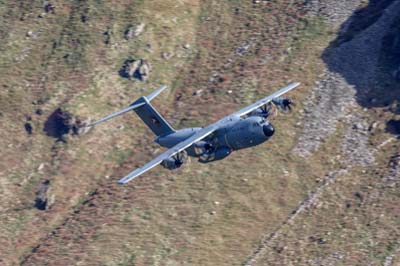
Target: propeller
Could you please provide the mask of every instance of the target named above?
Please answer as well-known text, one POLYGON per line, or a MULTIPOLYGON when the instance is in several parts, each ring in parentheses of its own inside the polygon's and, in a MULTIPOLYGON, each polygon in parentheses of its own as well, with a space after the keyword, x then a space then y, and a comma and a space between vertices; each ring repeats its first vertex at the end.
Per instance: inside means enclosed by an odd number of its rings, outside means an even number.
POLYGON ((204 146, 205 149, 207 153, 211 152, 215 149, 214 148, 212 144, 207 142, 204 146))
POLYGON ((178 168, 186 161, 187 155, 186 151, 183 151, 178 153, 174 156, 175 164, 177 167, 178 168))
POLYGON ((260 106, 261 112, 262 110, 261 116, 265 118, 271 115, 271 114, 276 115, 276 111, 270 103, 268 103, 266 104, 261 107, 260 106), (271 112, 274 111, 273 113, 271 112))
POLYGON ((292 110, 293 108, 291 107, 296 105, 291 99, 287 98, 277 98, 273 100, 273 102, 278 108, 278 109, 284 113, 290 113, 292 110))

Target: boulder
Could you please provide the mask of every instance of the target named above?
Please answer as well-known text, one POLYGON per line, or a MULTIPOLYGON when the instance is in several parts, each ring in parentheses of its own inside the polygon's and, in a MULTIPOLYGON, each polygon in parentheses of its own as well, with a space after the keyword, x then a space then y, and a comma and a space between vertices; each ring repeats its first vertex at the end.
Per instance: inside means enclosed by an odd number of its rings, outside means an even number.
POLYGON ((84 127, 84 125, 89 124, 89 120, 83 120, 60 108, 58 108, 48 117, 44 125, 43 131, 49 136, 54 138, 58 141, 66 142, 66 136, 69 135, 75 135, 75 136, 84 134, 88 132, 90 128, 88 127, 84 127))
POLYGON ((166 60, 167 60, 171 59, 174 55, 174 53, 172 52, 163 52, 162 54, 162 58, 166 60))
POLYGON ((151 70, 151 66, 146 60, 142 59, 137 60, 133 59, 127 59, 124 64, 124 65, 120 71, 120 75, 123 77, 130 79, 136 78, 137 79, 144 81, 148 79, 151 70))
POLYGON ((126 29, 125 34, 125 39, 128 40, 133 39, 131 38, 137 37, 142 34, 145 28, 145 23, 142 23, 136 26, 137 27, 130 26, 126 29))
POLYGON ((39 210, 47 210, 50 206, 50 201, 48 195, 48 191, 50 186, 50 182, 49 180, 45 180, 41 183, 40 183, 37 189, 36 194, 35 202, 34 206, 39 210))

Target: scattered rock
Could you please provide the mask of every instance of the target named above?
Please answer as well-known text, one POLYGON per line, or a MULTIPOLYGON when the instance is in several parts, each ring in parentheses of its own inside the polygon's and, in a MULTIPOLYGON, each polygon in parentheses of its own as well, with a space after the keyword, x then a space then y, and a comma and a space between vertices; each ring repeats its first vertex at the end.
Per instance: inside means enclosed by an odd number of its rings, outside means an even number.
POLYGON ((167 60, 171 59, 174 55, 174 53, 172 52, 163 52, 162 54, 162 58, 166 60, 167 60))
POLYGON ((61 141, 66 142, 65 135, 72 133, 74 135, 81 135, 87 133, 91 128, 83 126, 89 123, 89 119, 85 120, 81 120, 80 118, 74 116, 68 112, 64 111, 60 108, 58 108, 48 117, 44 125, 44 131, 47 135, 57 139, 57 141, 61 141))
POLYGON ((355 191, 354 196, 360 200, 362 202, 364 198, 362 194, 360 192, 356 192, 355 191))
POLYGON ((190 49, 191 45, 190 47, 190 44, 184 44, 183 47, 185 49, 190 49))
POLYGON ((388 109, 388 110, 394 114, 400 114, 400 102, 393 102, 388 109))
POLYGON ((48 191, 50 186, 50 181, 48 180, 44 180, 39 186, 36 192, 35 204, 33 205, 39 210, 46 210, 50 207, 48 195, 48 191))
POLYGON ((42 115, 43 114, 43 110, 39 108, 40 109, 38 109, 34 112, 38 115, 42 115))
POLYGON ((400 153, 398 153, 391 157, 391 158, 389 162, 389 169, 390 169, 388 173, 385 177, 384 180, 386 186, 389 187, 393 187, 397 185, 400 179, 400 153))
POLYGON ((103 31, 104 43, 108 45, 109 43, 110 45, 112 35, 112 31, 110 29, 106 30, 104 33, 103 31))
POLYGON ((322 16, 327 19, 328 23, 334 27, 338 27, 346 21, 359 6, 361 1, 360 0, 346 1, 330 1, 310 0, 305 1, 305 6, 311 15, 318 17, 322 16))
POLYGON ((248 43, 246 43, 242 45, 236 49, 236 53, 238 56, 242 56, 247 53, 247 52, 249 49, 251 45, 248 43))
POLYGON ((90 124, 91 120, 92 119, 88 118, 86 120, 76 119, 78 118, 74 119, 73 120, 73 124, 72 128, 74 135, 83 135, 89 132, 91 128, 90 127, 86 127, 86 125, 90 124))
POLYGON ((220 74, 218 72, 214 71, 213 71, 209 79, 210 82, 218 82, 220 78, 220 74))
POLYGON ((45 163, 41 163, 37 169, 38 172, 39 170, 39 172, 44 169, 45 163))
POLYGON ((24 127, 27 133, 30 135, 32 134, 33 130, 32 124, 30 122, 26 122, 24 125, 24 127))
POLYGON ((142 23, 136 26, 137 27, 129 26, 126 30, 124 36, 126 40, 129 40, 135 37, 137 37, 141 34, 142 34, 145 28, 145 23, 142 23))
POLYGON ((365 166, 373 164, 375 160, 374 153, 375 149, 370 147, 369 142, 369 127, 368 122, 364 120, 358 111, 348 118, 348 124, 353 126, 348 126, 348 127, 345 133, 341 147, 342 151, 345 156, 346 163, 350 163, 354 165, 358 165, 365 166))
POLYGON ((352 103, 354 103, 355 90, 347 84, 343 77, 338 74, 326 71, 321 81, 317 83, 315 88, 305 105, 302 121, 303 130, 297 143, 294 148, 294 152, 300 156, 307 157, 313 153, 329 135, 335 132, 338 121, 346 116, 348 110, 352 103))
POLYGON ((201 96, 201 95, 203 91, 202 89, 198 90, 197 90, 191 95, 196 96, 201 96))
POLYGON ((50 3, 49 3, 45 5, 44 8, 45 13, 53 13, 54 15, 55 11, 55 7, 50 3))
POLYGON ((134 32, 134 36, 137 37, 141 34, 143 33, 145 27, 145 23, 140 23, 142 24, 139 24, 136 28, 134 32))
POLYGON ((371 124, 368 129, 368 131, 373 131, 377 129, 379 125, 379 122, 376 121, 372 123, 371 124))
POLYGON ((123 77, 130 79, 135 78, 144 81, 148 79, 151 70, 151 66, 146 60, 142 59, 137 60, 133 59, 127 59, 124 64, 120 71, 120 75, 123 77))

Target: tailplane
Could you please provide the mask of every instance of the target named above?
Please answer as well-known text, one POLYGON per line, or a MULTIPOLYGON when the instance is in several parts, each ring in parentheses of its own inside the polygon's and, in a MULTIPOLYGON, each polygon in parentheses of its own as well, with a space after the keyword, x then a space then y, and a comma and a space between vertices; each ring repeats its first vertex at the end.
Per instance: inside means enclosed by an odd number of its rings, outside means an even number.
POLYGON ((170 125, 157 111, 151 104, 150 101, 168 87, 164 86, 158 89, 146 97, 147 96, 142 96, 128 107, 109 115, 90 124, 87 126, 93 126, 106 121, 129 111, 134 110, 137 114, 143 121, 153 132, 156 136, 165 135, 176 131, 170 125))

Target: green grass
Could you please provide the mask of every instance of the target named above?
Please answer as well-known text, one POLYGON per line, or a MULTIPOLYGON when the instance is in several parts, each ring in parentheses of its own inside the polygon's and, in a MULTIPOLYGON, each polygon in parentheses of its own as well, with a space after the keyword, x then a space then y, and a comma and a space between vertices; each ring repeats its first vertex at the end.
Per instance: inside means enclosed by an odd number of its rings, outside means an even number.
MULTIPOLYGON (((334 36, 323 18, 291 20, 297 15, 290 1, 271 1, 267 5, 254 8, 251 2, 239 1, 167 1, 137 1, 129 2, 76 1, 66 4, 56 1, 57 13, 38 20, 36 15, 41 9, 41 2, 20 8, 6 6, 0 12, 8 10, 30 12, 24 21, 8 17, 6 25, 15 24, 0 45, 2 62, 11 68, 1 68, 1 85, 8 84, 8 88, 0 93, 0 107, 6 127, 0 129, 5 137, 0 142, 9 168, 0 178, 7 181, 14 176, 18 182, 26 173, 35 173, 30 181, 20 187, 16 184, 4 186, 6 194, 15 196, 3 214, 8 217, 0 227, 0 239, 11 239, 0 250, 6 265, 16 265, 25 255, 33 255, 28 261, 32 264, 41 265, 47 260, 55 264, 140 265, 239 265, 259 244, 263 237, 277 230, 303 199, 319 185, 314 180, 344 165, 330 163, 331 156, 340 153, 338 144, 344 132, 342 126, 326 140, 320 150, 307 160, 291 154, 298 128, 293 127, 301 118, 299 113, 277 117, 273 122, 280 132, 270 141, 255 148, 234 153, 226 160, 206 165, 198 164, 195 160, 178 171, 170 172, 160 167, 150 171, 127 186, 116 186, 115 181, 152 158, 156 145, 152 143, 153 137, 137 117, 129 114, 94 128, 86 135, 68 138, 68 144, 56 143, 39 130, 48 115, 59 106, 76 116, 98 118, 118 110, 163 84, 173 87, 155 101, 158 111, 171 117, 179 110, 177 125, 182 126, 200 126, 213 121, 273 91, 291 80, 299 80, 305 85, 291 94, 301 105, 322 67, 320 54, 334 36), (128 80, 119 76, 118 71, 129 56, 147 59, 153 66, 149 81, 128 80), (31 207, 36 187, 42 177, 51 178, 51 194, 55 196, 55 203, 49 211, 39 212, 31 207), (128 25, 136 25, 144 22, 147 26, 141 36, 128 41, 123 36, 128 25), (38 130, 34 136, 28 137, 22 127, 27 115, 32 115, 38 130), (246 56, 235 56, 236 49, 254 35, 258 37, 246 56), (19 65, 13 59, 26 46, 32 48, 31 54, 19 65), (37 39, 25 39, 26 30, 47 30, 37 39), (42 116, 33 115, 37 106, 30 103, 39 99, 46 99, 40 106, 46 111, 42 116), (215 70, 225 78, 222 82, 210 83, 209 78, 215 70), (161 53, 174 50, 175 57, 163 61, 161 53), (50 163, 41 174, 35 172, 41 162, 50 163), (259 59, 271 55, 271 60, 262 66, 259 59), (192 92, 203 89, 203 96, 193 97, 192 92), (25 89, 25 78, 32 84, 32 89, 25 89), (104 31, 110 32, 109 42, 105 43, 104 31), (184 43, 190 43, 190 52, 181 47, 184 43), (31 248, 38 245, 38 251, 31 254, 31 248), (145 51, 150 42, 153 52, 145 51), (180 101, 174 100, 178 94, 183 94, 180 101), (82 15, 88 16, 87 22, 82 22, 82 15), (117 129, 124 123, 125 130, 117 129), (177 53, 187 56, 178 58, 177 53)), ((375 211, 364 205, 361 213, 351 210, 350 214, 343 214, 344 201, 352 198, 354 193, 375 180, 375 174, 360 175, 360 169, 356 169, 323 192, 321 198, 322 208, 313 207, 301 214, 290 227, 285 227, 281 236, 272 244, 288 246, 281 254, 271 251, 266 259, 271 263, 301 260, 298 265, 316 256, 328 255, 349 245, 352 250, 368 249, 372 260, 379 261, 394 249, 392 240, 375 248, 368 243, 368 227, 351 221, 351 217, 360 217, 363 223, 375 211), (311 235, 327 238, 327 245, 302 243, 311 235), (340 222, 348 224, 350 234, 340 222)), ((383 234, 386 238, 397 224, 390 213, 386 213, 388 226, 383 234)), ((397 195, 393 190, 382 199, 388 205, 395 202, 397 195)), ((388 159, 382 156, 381 166, 388 159)))

